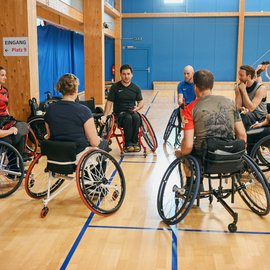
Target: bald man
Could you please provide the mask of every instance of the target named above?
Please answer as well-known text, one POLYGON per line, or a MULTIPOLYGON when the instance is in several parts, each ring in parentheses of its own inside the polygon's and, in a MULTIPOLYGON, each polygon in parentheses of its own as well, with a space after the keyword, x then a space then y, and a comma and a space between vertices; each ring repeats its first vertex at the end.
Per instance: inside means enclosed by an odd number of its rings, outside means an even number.
POLYGON ((194 70, 192 66, 189 65, 184 68, 184 81, 181 81, 179 84, 177 89, 178 93, 178 102, 179 106, 183 105, 187 105, 193 101, 196 97, 194 90, 194 85, 193 80, 194 70))

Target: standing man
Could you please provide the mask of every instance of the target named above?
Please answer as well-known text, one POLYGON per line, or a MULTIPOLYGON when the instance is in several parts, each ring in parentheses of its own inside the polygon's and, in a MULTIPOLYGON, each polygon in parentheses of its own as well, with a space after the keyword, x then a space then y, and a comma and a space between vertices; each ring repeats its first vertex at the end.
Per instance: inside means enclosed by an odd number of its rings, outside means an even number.
POLYGON ((241 116, 246 129, 249 129, 249 127, 266 116, 267 112, 266 102, 267 94, 266 90, 263 84, 256 81, 255 78, 255 70, 251 67, 247 65, 242 65, 238 73, 240 82, 235 89, 235 99, 236 107, 242 112, 241 116))
POLYGON ((121 80, 116 83, 112 85, 111 89, 110 89, 107 101, 105 105, 104 116, 103 115, 100 122, 105 123, 106 119, 110 112, 113 104, 113 112, 118 120, 119 126, 123 127, 124 131, 125 141, 125 151, 129 152, 140 151, 140 147, 138 143, 138 135, 139 129, 141 122, 140 115, 136 112, 143 107, 144 104, 140 87, 132 82, 133 72, 132 67, 126 64, 121 66, 120 71, 121 80))
POLYGON ((177 89, 178 93, 178 102, 179 106, 186 105, 187 105, 194 100, 195 100, 196 96, 194 90, 194 85, 193 80, 194 70, 192 66, 189 65, 184 68, 184 81, 181 81, 179 84, 177 89))

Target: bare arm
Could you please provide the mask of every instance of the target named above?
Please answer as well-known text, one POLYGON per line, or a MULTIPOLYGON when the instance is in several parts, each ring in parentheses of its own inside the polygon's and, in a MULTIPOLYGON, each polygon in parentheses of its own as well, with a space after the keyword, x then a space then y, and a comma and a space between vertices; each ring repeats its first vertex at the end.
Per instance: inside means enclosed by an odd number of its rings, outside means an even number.
POLYGON ((236 137, 238 139, 244 140, 246 143, 247 139, 246 131, 245 129, 242 121, 235 122, 235 125, 234 125, 236 137))
POLYGON ((265 119, 261 122, 253 124, 251 127, 252 128, 258 128, 264 126, 269 125, 270 121, 270 114, 267 114, 265 119))
POLYGON ((178 94, 178 105, 181 106, 182 105, 184 101, 183 100, 183 94, 178 94))
POLYGON ((246 86, 244 84, 240 84, 239 88, 242 94, 243 100, 243 104, 249 111, 253 112, 258 106, 262 101, 263 98, 265 98, 267 93, 265 88, 263 85, 257 90, 255 95, 253 99, 251 101, 246 90, 246 86))
POLYGON ((184 136, 181 145, 181 150, 174 151, 177 157, 184 156, 190 154, 193 148, 194 138, 194 129, 190 129, 192 130, 184 130, 184 136))
POLYGON ((236 85, 235 88, 235 104, 237 109, 240 110, 242 108, 243 104, 242 98, 238 85, 236 85))
POLYGON ((261 70, 262 65, 260 65, 262 64, 258 65, 255 71, 256 76, 257 74, 257 72, 260 68, 261 70))
POLYGON ((144 102, 145 101, 142 100, 138 101, 136 106, 134 107, 133 111, 135 112, 143 108, 144 104, 144 102))
POLYGON ((94 117, 90 118, 84 123, 84 130, 87 138, 91 146, 96 147, 100 144, 100 138, 97 134, 96 128, 94 122, 94 117))
POLYGON ((269 81, 270 79, 270 77, 268 73, 268 66, 265 71, 265 74, 268 79, 269 81))
POLYGON ((112 108, 113 102, 108 100, 107 99, 105 106, 104 112, 104 116, 106 116, 107 117, 110 113, 112 108))
POLYGON ((16 135, 18 131, 19 130, 15 127, 12 127, 7 130, 0 130, 0 138, 3 138, 13 134, 16 135))

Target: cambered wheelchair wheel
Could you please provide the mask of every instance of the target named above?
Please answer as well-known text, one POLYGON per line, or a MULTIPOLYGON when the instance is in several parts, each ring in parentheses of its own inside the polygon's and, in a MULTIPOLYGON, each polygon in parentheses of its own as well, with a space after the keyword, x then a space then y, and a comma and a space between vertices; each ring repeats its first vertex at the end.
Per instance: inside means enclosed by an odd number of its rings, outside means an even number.
POLYGON ((200 172, 199 165, 196 159, 192 156, 185 156, 175 159, 170 165, 166 171, 161 181, 158 193, 157 202, 158 213, 163 220, 166 224, 171 225, 176 224, 182 220, 183 220, 190 210, 197 196, 199 188, 200 180, 200 172), (186 182, 186 177, 185 177, 183 168, 184 164, 190 168, 191 168, 191 177, 189 182, 186 182))
POLYGON ((110 155, 108 153, 101 150, 87 151, 81 158, 77 166, 76 173, 76 180, 79 193, 83 201, 88 208, 95 213, 101 215, 110 215, 118 210, 122 204, 125 196, 126 188, 124 175, 117 161, 110 155))
POLYGON ((168 140, 171 133, 173 129, 173 128, 177 128, 179 126, 179 122, 177 126, 176 124, 176 120, 177 122, 178 116, 180 112, 180 109, 179 108, 175 108, 170 117, 167 125, 163 136, 163 140, 166 142, 168 140))
POLYGON ((259 140, 254 146, 251 151, 250 156, 258 165, 268 179, 270 178, 270 135, 259 140))
POLYGON ((264 178, 263 174, 259 168, 254 162, 251 158, 246 155, 243 158, 243 167, 239 174, 236 177, 236 182, 235 184, 240 195, 246 204, 252 211, 258 215, 263 216, 268 214, 270 210, 270 198, 269 191, 264 178))
MULTIPOLYGON (((44 118, 42 117, 34 117, 36 118, 32 118, 29 122, 28 120, 28 124, 33 131, 39 143, 44 140, 44 136, 47 134, 45 124, 44 118)), ((33 140, 32 143, 34 143, 33 140)), ((31 137, 30 138, 31 140, 31 137)))
MULTIPOLYGON (((28 195, 33 198, 38 199, 39 199, 43 198, 47 196, 48 185, 49 173, 46 169, 47 163, 47 157, 40 154, 38 154, 34 159, 30 165, 27 171, 27 173, 25 179, 25 189, 28 195)), ((51 193, 55 191, 63 184, 64 180, 64 179, 56 175, 51 181, 51 187, 50 191, 51 193)))
POLYGON ((4 198, 10 195, 16 191, 18 189, 22 182, 24 177, 24 167, 22 158, 19 152, 11 145, 3 141, 0 141, 0 198, 4 198))
POLYGON ((110 141, 111 136, 113 132, 113 130, 115 123, 115 118, 113 114, 108 116, 105 124, 100 128, 99 135, 100 137, 108 141, 110 141))
POLYGON ((157 149, 158 145, 157 141, 156 136, 152 127, 149 121, 145 115, 141 114, 142 124, 142 135, 145 141, 153 153, 157 149))
POLYGON ((34 132, 33 131, 29 126, 29 133, 27 135, 26 145, 26 149, 31 153, 34 154, 32 153, 37 153, 38 149, 38 144, 39 144, 34 132))

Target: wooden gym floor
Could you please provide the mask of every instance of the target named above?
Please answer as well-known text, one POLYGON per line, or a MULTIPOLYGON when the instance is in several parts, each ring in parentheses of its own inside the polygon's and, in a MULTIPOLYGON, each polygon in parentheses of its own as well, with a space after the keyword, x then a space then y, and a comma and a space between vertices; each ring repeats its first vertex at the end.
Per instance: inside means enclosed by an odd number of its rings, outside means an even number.
MULTIPOLYGON (((145 105, 142 112, 146 114, 154 129, 158 139, 159 147, 155 154, 149 153, 146 158, 138 155, 130 156, 120 159, 118 147, 115 140, 112 145, 114 157, 120 162, 125 175, 127 188, 125 201, 119 211, 110 217, 100 217, 89 212, 82 202, 80 198, 75 185, 67 189, 49 204, 50 211, 44 220, 39 217, 42 203, 27 196, 22 186, 16 193, 9 197, 1 200, 0 217, 0 233, 1 237, 0 246, 0 268, 10 270, 25 269, 110 269, 148 270, 189 269, 220 269, 224 270, 239 269, 270 269, 270 216, 262 218, 249 211, 238 196, 233 207, 239 214, 238 232, 233 234, 227 232, 227 225, 233 220, 222 206, 215 201, 210 207, 207 200, 202 200, 200 207, 193 207, 187 217, 177 226, 168 227, 161 220, 157 212, 156 202, 159 183, 167 167, 174 159, 173 138, 168 144, 163 144, 163 134, 170 115, 175 106, 175 91, 143 91, 145 105)), ((233 92, 223 92, 228 96, 233 97, 233 92)))

